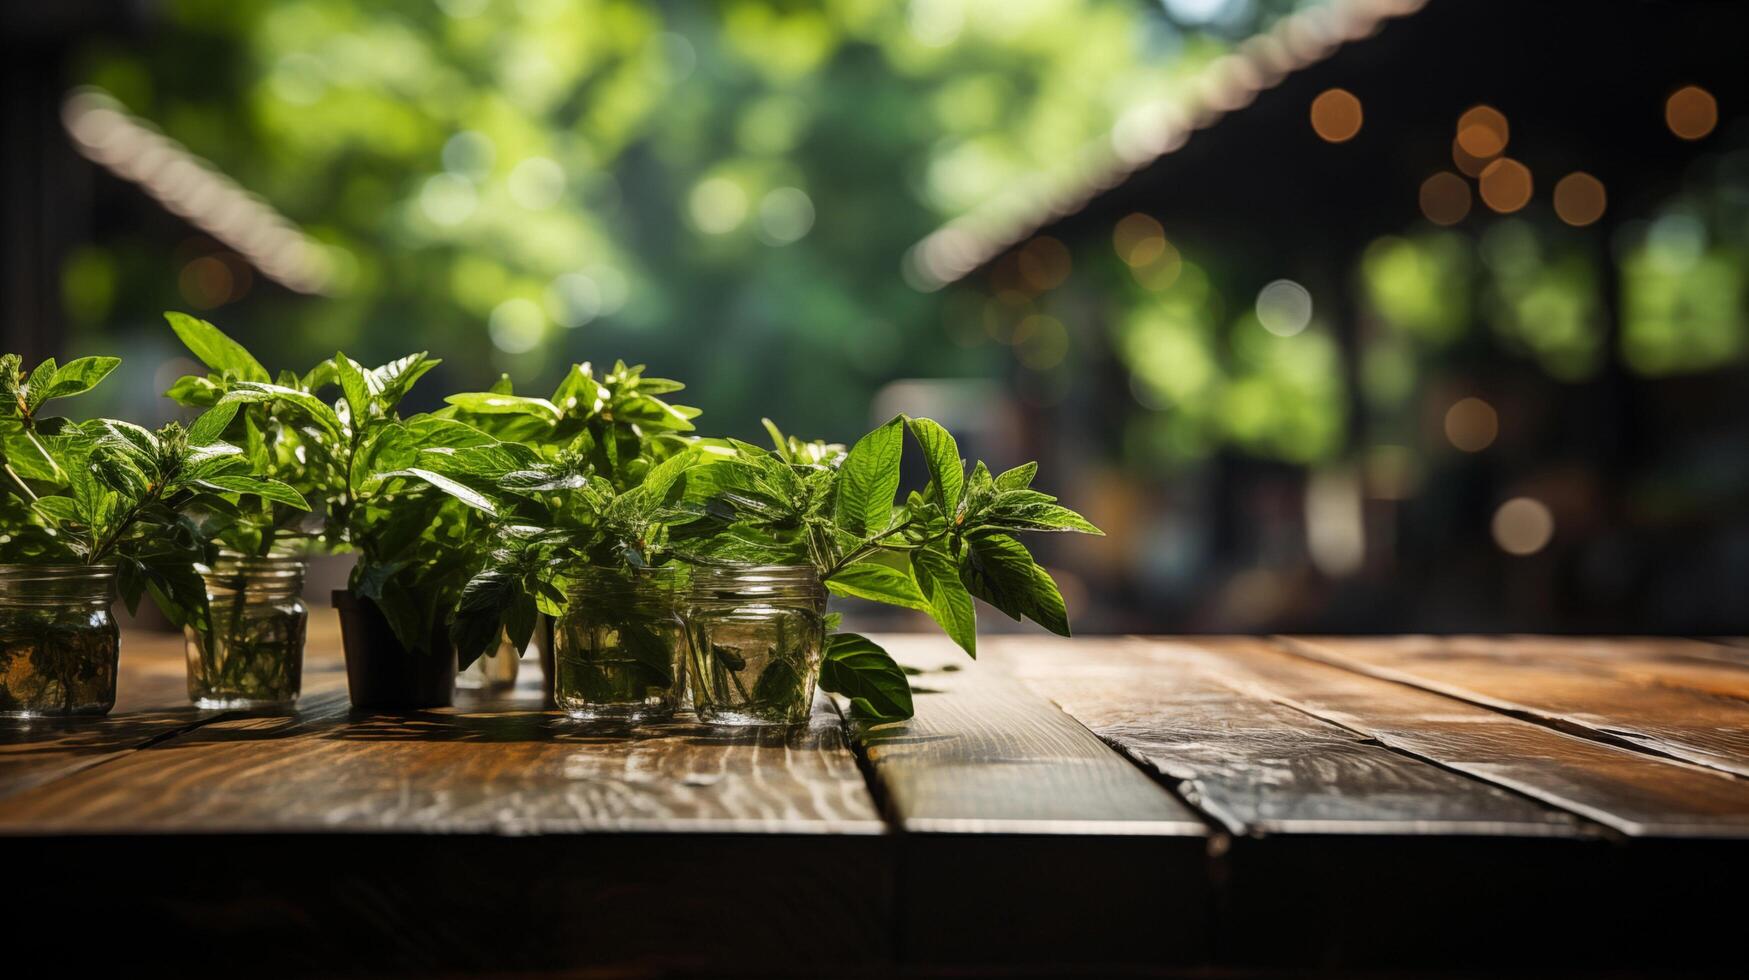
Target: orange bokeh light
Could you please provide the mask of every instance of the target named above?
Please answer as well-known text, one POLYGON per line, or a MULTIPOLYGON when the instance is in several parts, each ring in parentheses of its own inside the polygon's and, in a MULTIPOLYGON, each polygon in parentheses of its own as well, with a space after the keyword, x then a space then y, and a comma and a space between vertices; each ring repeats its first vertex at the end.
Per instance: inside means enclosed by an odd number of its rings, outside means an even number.
POLYGON ((1500 213, 1510 213, 1518 211, 1528 204, 1533 192, 1532 174, 1525 165, 1513 159, 1502 157, 1489 165, 1481 175, 1479 183, 1480 195, 1487 206, 1500 213))
POLYGON ((1558 217, 1567 224, 1577 227, 1589 225, 1600 219, 1604 213, 1607 205, 1607 194, 1604 184, 1594 176, 1583 172, 1574 172, 1562 178, 1556 185, 1553 192, 1554 207, 1558 217))
POLYGON ((1510 128, 1506 117, 1492 106, 1478 105, 1461 114, 1457 124, 1457 144, 1463 151, 1473 157, 1485 160, 1503 153, 1510 139, 1510 128))
POLYGON ((1447 226, 1458 223, 1468 214, 1472 203, 1472 196, 1469 186, 1461 177, 1448 171, 1440 171, 1427 178, 1420 186, 1419 203, 1422 213, 1431 221, 1438 225, 1447 226))
POLYGON ((1331 143, 1340 143, 1351 139, 1360 131, 1363 120, 1363 112, 1360 100, 1349 91, 1339 88, 1331 88, 1318 95, 1312 102, 1310 112, 1311 125, 1318 136, 1331 143))
POLYGON ((1717 101, 1711 93, 1695 85, 1688 85, 1672 93, 1665 103, 1665 121, 1672 133, 1684 140, 1699 140, 1713 131, 1718 121, 1718 110, 1717 101))

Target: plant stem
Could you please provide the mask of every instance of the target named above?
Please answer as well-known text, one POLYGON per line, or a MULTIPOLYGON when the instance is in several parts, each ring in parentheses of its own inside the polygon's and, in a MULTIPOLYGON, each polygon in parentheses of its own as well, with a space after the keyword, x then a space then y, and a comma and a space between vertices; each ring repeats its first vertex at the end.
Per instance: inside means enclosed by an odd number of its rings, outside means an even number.
POLYGON ((10 463, 5 463, 4 466, 5 471, 17 487, 22 491, 29 501, 34 502, 39 499, 38 497, 10 465, 10 463))

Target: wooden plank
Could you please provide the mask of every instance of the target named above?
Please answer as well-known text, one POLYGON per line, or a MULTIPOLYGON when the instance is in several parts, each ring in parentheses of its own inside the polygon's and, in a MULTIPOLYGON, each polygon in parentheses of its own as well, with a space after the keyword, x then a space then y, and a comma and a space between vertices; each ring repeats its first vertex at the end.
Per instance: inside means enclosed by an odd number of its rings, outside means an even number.
POLYGON ((577 723, 542 708, 538 677, 532 670, 510 696, 458 695, 457 707, 398 716, 354 714, 341 697, 326 698, 289 717, 229 717, 0 802, 0 830, 26 858, 18 871, 48 883, 13 926, 42 936, 62 936, 77 924, 59 913, 108 868, 126 867, 132 880, 153 882, 129 899, 132 928, 201 937, 198 947, 178 950, 191 966, 217 969, 272 948, 276 971, 386 970, 687 970, 724 962, 779 962, 789 971, 814 972, 892 961, 892 846, 833 707, 823 699, 805 729, 734 732, 684 722, 626 731, 577 723))
POLYGON ((457 707, 402 715, 355 715, 343 698, 330 698, 288 717, 225 717, 88 773, 15 796, 0 806, 0 833, 66 834, 157 833, 417 832, 493 834, 652 832, 879 834, 885 829, 846 743, 836 711, 822 699, 810 726, 793 730, 761 729, 731 734, 684 722, 626 729, 578 723, 541 707, 536 678, 527 677, 511 697, 488 698, 461 691, 457 707))
POLYGON ((1734 778, 1621 750, 1407 687, 1286 656, 1254 640, 987 641, 983 654, 1105 735, 1186 782, 1198 802, 1263 833, 1234 839, 1216 861, 1216 960, 1228 965, 1351 969, 1497 968, 1502 950, 1513 950, 1515 966, 1567 970, 1733 962, 1734 914, 1715 903, 1679 897, 1708 895, 1743 872, 1749 860, 1743 839, 1636 839, 1585 833, 1585 825, 1518 796, 1586 800, 1641 814, 1652 828, 1711 818, 1705 799, 1684 803, 1687 792, 1710 793, 1720 808, 1739 808, 1734 778), (1661 801, 1696 811, 1654 825, 1661 801), (1516 765, 1505 757, 1521 749, 1528 757, 1516 765))
POLYGON ((1283 644, 1294 652, 1366 674, 1444 694, 1591 737, 1749 777, 1749 663, 1694 655, 1693 641, 1648 639, 1620 640, 1531 637, 1408 636, 1388 638, 1282 637, 1283 644))
POLYGON ((1265 641, 1246 638, 1187 641, 1148 640, 1146 653, 1155 659, 1178 658, 1200 662, 1230 685, 1342 728, 1388 748, 1535 799, 1634 837, 1749 837, 1749 782, 1700 766, 1660 758, 1559 731, 1416 688, 1399 685, 1292 655, 1265 641))
POLYGON ((1367 735, 1314 716, 1258 687, 1255 679, 1236 672, 1228 659, 1201 642, 1164 643, 1117 639, 1061 641, 1029 638, 992 641, 985 657, 1010 671, 1101 736, 1178 786, 1181 793, 1236 834, 1376 834, 1518 836, 1573 836, 1584 831, 1575 819, 1507 791, 1391 750, 1367 735))
MULTIPOLYGON (((0 722, 0 800, 91 767, 114 761, 142 747, 181 734, 228 715, 224 712, 195 709, 187 695, 184 641, 180 634, 135 630, 124 631, 118 668, 117 703, 110 714, 99 718, 45 719, 0 722)), ((337 620, 313 614, 310 626, 312 656, 306 659, 303 687, 306 705, 344 696, 344 669, 328 640, 338 636, 337 620)))
POLYGON ((876 788, 900 835, 899 949, 906 960, 925 963, 1024 963, 1035 969, 1051 963, 1190 962, 1205 956, 1209 905, 1206 871, 1207 826, 1195 813, 1054 706, 993 669, 971 661, 941 638, 915 636, 877 637, 901 663, 923 672, 913 679, 917 714, 910 722, 853 728, 876 788))

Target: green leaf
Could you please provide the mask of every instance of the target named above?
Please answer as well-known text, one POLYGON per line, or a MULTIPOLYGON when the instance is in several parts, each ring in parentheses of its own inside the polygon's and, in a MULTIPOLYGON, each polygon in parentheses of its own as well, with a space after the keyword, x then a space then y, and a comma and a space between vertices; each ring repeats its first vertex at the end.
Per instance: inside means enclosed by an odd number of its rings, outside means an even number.
POLYGON ((446 397, 445 401, 465 411, 483 414, 514 414, 534 416, 552 422, 557 422, 561 416, 559 409, 551 402, 542 398, 479 392, 455 394, 446 397))
POLYGON ((54 376, 58 370, 57 361, 52 357, 44 360, 30 373, 23 386, 24 396, 24 414, 33 415, 36 409, 46 398, 54 376))
POLYGON ((964 467, 954 438, 944 427, 927 418, 909 419, 910 431, 922 450, 945 517, 951 524, 957 509, 964 486, 964 467))
POLYGON ((361 366, 343 353, 337 352, 333 359, 335 370, 341 386, 343 397, 350 411, 354 426, 360 425, 370 414, 370 395, 366 380, 361 366))
POLYGON ((1103 532, 1075 511, 1054 503, 1032 502, 1017 504, 1008 503, 999 498, 996 504, 981 518, 984 524, 1008 530, 1029 531, 1070 531, 1103 536, 1103 532))
POLYGON ((190 375, 179 378, 165 391, 164 395, 180 405, 195 407, 213 406, 224 393, 224 388, 207 377, 190 375))
POLYGON ((344 429, 332 408, 314 395, 285 386, 254 382, 239 382, 220 400, 219 404, 272 402, 276 400, 284 402, 297 410, 335 439, 342 438, 344 429))
POLYGON ((1065 604, 1055 583, 1018 540, 1006 535, 986 535, 967 540, 967 555, 961 567, 961 581, 972 595, 988 603, 1015 620, 1030 619, 1056 634, 1066 636, 1070 634, 1065 604))
POLYGON ((104 486, 133 498, 143 497, 149 489, 149 480, 141 469, 116 442, 105 442, 92 452, 90 459, 93 474, 104 486))
POLYGON ((385 411, 393 410, 420 377, 441 363, 440 359, 431 358, 426 351, 407 355, 366 372, 365 379, 369 393, 379 401, 385 411))
POLYGON ((1003 472, 993 480, 997 490, 1019 490, 1029 488, 1038 471, 1038 464, 1034 462, 1029 462, 1003 472))
POLYGON ((504 619, 520 591, 517 577, 507 570, 488 568, 473 576, 464 587, 449 632, 457 654, 459 667, 465 669, 495 645, 502 630, 504 619))
POLYGON ((280 481, 249 476, 215 476, 197 481, 202 485, 215 490, 253 495, 270 502, 283 504, 305 511, 310 510, 310 506, 301 494, 289 485, 280 481))
POLYGON ((777 453, 786 459, 790 458, 788 442, 785 436, 773 421, 768 418, 762 418, 761 422, 772 441, 777 453))
POLYGON ((972 597, 960 580, 957 564, 937 543, 911 552, 912 570, 921 591, 927 601, 927 612, 942 628, 950 638, 970 655, 975 657, 976 637, 976 620, 972 597))
POLYGON ((412 467, 384 474, 386 476, 403 476, 419 479, 448 494, 465 504, 488 514, 496 514, 496 508, 490 499, 477 490, 449 477, 421 468, 412 467))
POLYGON ((166 312, 164 316, 177 335, 194 355, 215 373, 231 375, 240 380, 265 383, 271 381, 271 375, 244 347, 224 334, 210 323, 179 312, 166 312))
POLYGON ((830 591, 839 595, 865 599, 926 612, 931 608, 910 571, 870 561, 865 561, 849 565, 836 571, 826 582, 830 591))
POLYGON ((74 395, 90 390, 111 373, 120 363, 119 357, 81 357, 60 366, 46 386, 40 389, 33 384, 31 392, 31 409, 48 400, 74 395))
POLYGON ((206 446, 218 440, 235 416, 239 408, 236 403, 213 407, 196 418, 187 431, 190 446, 206 446))
POLYGON ((819 687, 850 699, 854 716, 867 721, 893 721, 911 718, 914 714, 913 698, 905 673, 880 646, 858 634, 844 633, 829 636, 821 667, 819 687))
POLYGON ((62 523, 77 523, 82 520, 76 501, 70 497, 62 496, 43 496, 32 502, 32 507, 38 512, 52 521, 62 523))
POLYGON ((857 440, 838 470, 835 509, 835 519, 841 527, 853 534, 874 534, 886 530, 891 521, 894 502, 900 482, 900 464, 903 447, 904 416, 898 416, 857 440))

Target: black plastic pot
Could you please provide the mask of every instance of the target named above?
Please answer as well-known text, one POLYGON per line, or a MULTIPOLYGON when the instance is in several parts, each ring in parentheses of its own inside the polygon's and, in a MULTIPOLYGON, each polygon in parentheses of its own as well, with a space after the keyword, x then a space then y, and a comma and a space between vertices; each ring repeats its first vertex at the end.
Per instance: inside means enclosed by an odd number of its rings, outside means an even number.
POLYGON ((401 644, 379 607, 373 601, 344 590, 333 591, 332 598, 340 617, 351 703, 356 709, 395 711, 451 706, 454 699, 457 660, 446 628, 440 623, 434 623, 425 650, 409 651, 401 644))

